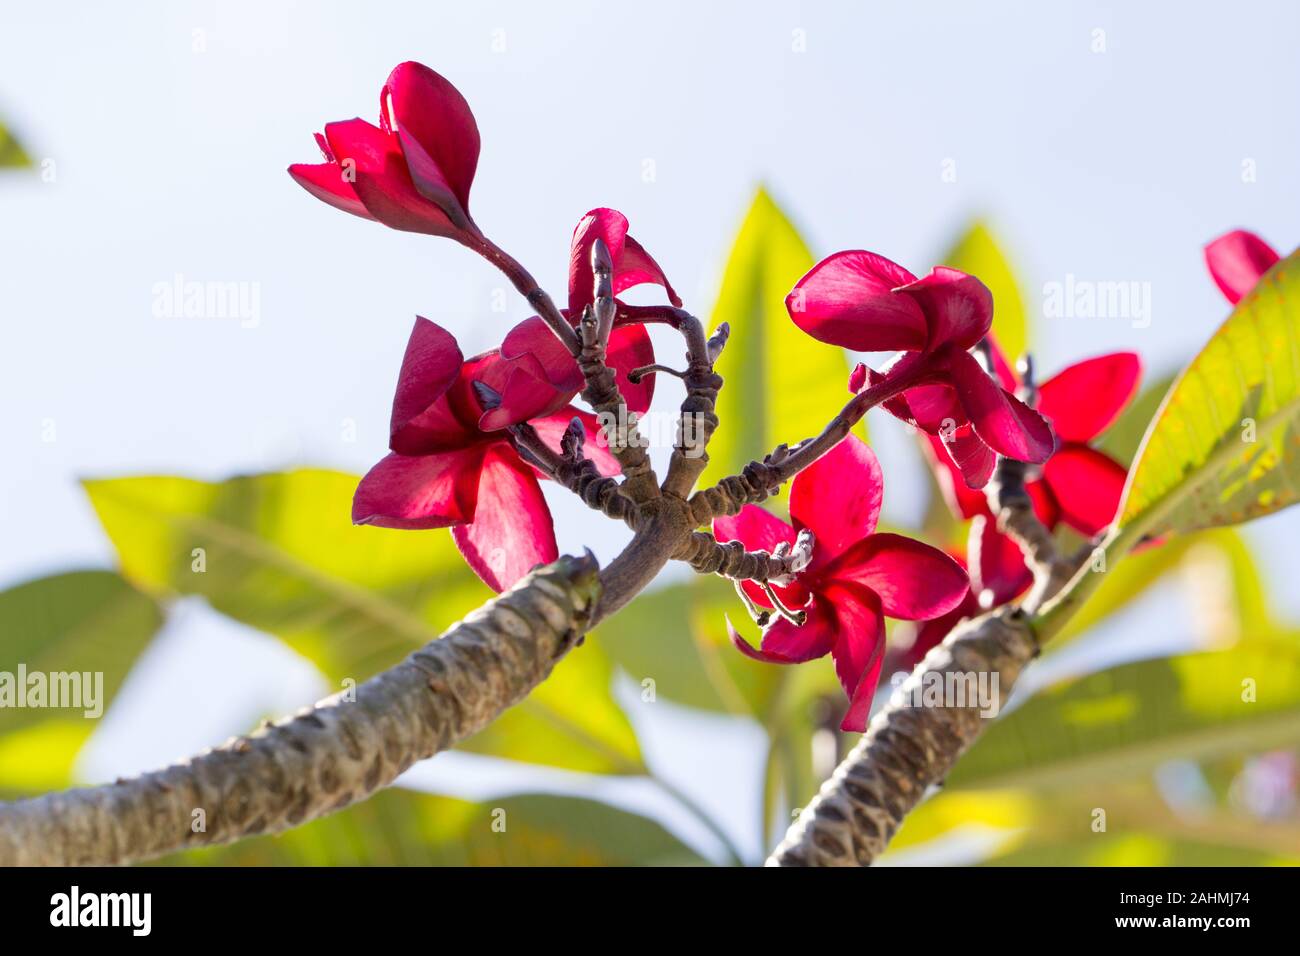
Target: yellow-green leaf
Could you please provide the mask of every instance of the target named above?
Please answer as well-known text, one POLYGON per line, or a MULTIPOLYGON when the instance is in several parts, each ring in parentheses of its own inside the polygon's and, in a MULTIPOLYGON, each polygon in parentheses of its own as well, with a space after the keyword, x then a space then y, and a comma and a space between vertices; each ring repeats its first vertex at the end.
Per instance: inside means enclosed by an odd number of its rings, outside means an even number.
POLYGON ((1028 320, 1018 281, 1007 258, 984 221, 975 220, 941 259, 940 263, 977 277, 991 290, 994 302, 994 317, 992 331, 1001 349, 1012 361, 1027 349, 1029 338, 1028 320))
MULTIPOLYGON (((86 482, 86 488, 128 578, 159 594, 199 594, 221 613, 278 637, 319 666, 336 688, 345 678, 360 681, 393 664, 493 596, 468 568, 446 531, 404 531, 352 525, 349 508, 357 477, 324 470, 299 470, 212 483, 177 477, 150 477, 86 482)), ((612 666, 598 643, 589 642, 560 664, 543 687, 463 746, 468 750, 587 772, 628 773, 643 765, 634 732, 612 697, 612 666)))
POLYGON ((757 663, 742 656, 732 647, 726 632, 726 614, 738 621, 746 615, 730 583, 713 575, 694 577, 684 582, 656 588, 641 595, 608 624, 598 629, 593 637, 637 683, 654 680, 655 694, 687 706, 763 718, 783 669, 757 663))
POLYGON ((155 602, 114 573, 106 571, 78 571, 30 581, 0 593, 0 704, 0 791, 52 790, 69 784, 75 757, 110 705, 133 664, 162 624, 162 613, 155 602), (43 706, 18 706, 17 689, 20 667, 47 687, 43 706), (60 700, 55 701, 50 691, 57 683, 60 700), (77 700, 64 700, 65 693, 77 700), (53 707, 54 703, 75 705, 53 707))
POLYGON ((18 141, 2 122, 0 125, 0 168, 23 168, 32 166, 32 161, 18 141))
POLYGON ((1062 683, 1041 692, 992 725, 954 769, 946 783, 953 788, 1071 788, 1097 780, 1107 780, 1147 773, 1164 761, 1256 752, 1300 743, 1300 639, 1293 634, 1242 643, 1225 651, 1200 652, 1122 665, 1062 683))
POLYGON ((1242 301, 1174 384, 1145 438, 1129 480, 1117 525, 1130 539, 1234 524, 1275 511, 1300 499, 1300 275, 1300 251, 1277 263, 1242 301))
POLYGON ((850 397, 847 387, 849 364, 844 350, 814 340, 793 324, 783 302, 795 283, 814 263, 812 254, 788 218, 762 188, 754 198, 730 252, 709 326, 712 330, 725 321, 731 324, 731 337, 716 367, 725 382, 717 407, 721 424, 709 445, 710 464, 701 482, 708 484, 740 471, 745 464, 770 452, 779 442, 791 444, 818 433, 850 397))
POLYGON ((1202 614, 1201 624, 1237 635, 1257 635, 1271 630, 1272 624, 1256 566, 1247 543, 1235 529, 1221 528, 1192 537, 1181 537, 1128 556, 1111 571, 1104 572, 1098 587, 1048 647, 1052 649, 1100 625, 1112 615, 1122 610, 1171 573, 1181 572, 1206 578, 1199 591, 1202 599, 1226 610, 1226 615, 1202 614))

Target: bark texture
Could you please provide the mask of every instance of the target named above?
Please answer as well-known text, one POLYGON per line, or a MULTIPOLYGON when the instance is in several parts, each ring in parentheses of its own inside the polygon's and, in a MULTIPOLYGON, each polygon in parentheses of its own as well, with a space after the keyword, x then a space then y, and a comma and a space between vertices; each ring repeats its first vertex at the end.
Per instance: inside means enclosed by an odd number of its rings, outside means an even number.
POLYGON ((96 865, 128 863, 188 848, 284 830, 345 807, 388 785, 413 763, 448 748, 481 729, 539 684, 585 631, 602 588, 594 558, 566 558, 536 571, 395 667, 358 686, 353 701, 340 694, 184 762, 144 775, 97 787, 72 790, 0 806, 0 865, 96 865), (204 829, 195 825, 201 809, 204 829))
POLYGON ((1007 607, 959 625, 942 644, 935 647, 869 724, 867 732, 805 809, 766 863, 770 866, 867 866, 884 850, 908 813, 921 801, 930 786, 941 783, 950 768, 982 731, 986 720, 978 700, 961 707, 912 706, 919 689, 935 679, 927 674, 997 674, 999 710, 1024 667, 1036 656, 1038 648, 1026 616, 1019 609, 1007 607))

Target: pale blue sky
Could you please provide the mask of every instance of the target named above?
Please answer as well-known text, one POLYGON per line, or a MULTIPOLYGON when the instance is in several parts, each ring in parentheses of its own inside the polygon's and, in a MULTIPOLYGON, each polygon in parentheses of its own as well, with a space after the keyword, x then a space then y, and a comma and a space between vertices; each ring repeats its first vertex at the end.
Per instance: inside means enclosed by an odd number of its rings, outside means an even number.
MULTIPOLYGON (((112 554, 75 480, 82 475, 177 473, 211 478, 309 463, 360 472, 382 454, 396 366, 417 311, 455 331, 468 353, 489 345, 526 309, 512 296, 506 316, 489 309, 499 280, 489 267, 452 243, 389 231, 326 208, 289 181, 284 167, 316 156, 311 134, 329 120, 375 115, 381 82, 399 60, 417 58, 448 76, 473 104, 484 144, 471 204, 479 224, 559 294, 569 234, 579 215, 597 204, 621 208, 693 310, 708 313, 723 256, 756 183, 765 181, 819 253, 865 246, 922 272, 971 214, 986 213, 1021 267, 1029 293, 1066 277, 1150 282, 1153 322, 1142 330, 1123 320, 1037 319, 1036 354, 1048 372, 1074 357, 1115 348, 1136 348, 1157 372, 1182 364, 1227 313, 1201 264, 1201 244, 1233 226, 1253 228, 1286 252, 1300 242, 1300 132, 1275 92, 1298 88, 1300 8, 1286 2, 1217 4, 695 3, 169 3, 8 5, 0 16, 0 112, 56 177, 0 176, 0 296, 6 343, 0 350, 0 439, 8 450, 0 480, 0 586, 65 567, 109 564, 112 554), (153 287, 175 276, 260 284, 260 322, 162 320, 151 314, 153 287), (1242 182, 1242 161, 1254 161, 1258 181, 1242 182), (942 179, 945 160, 955 161, 956 182, 942 179), (344 441, 346 419, 356 421, 356 441, 344 441)), ((556 500, 563 549, 592 544, 607 559, 621 540, 571 502, 556 500)), ((1253 526, 1251 533, 1283 569, 1300 519, 1294 512, 1253 526)), ((235 630, 196 607, 168 631, 172 649, 235 630)), ((233 659, 275 676, 293 665, 259 641, 231 642, 233 659)), ((103 761, 115 770, 177 755, 124 736, 103 761)), ((167 673, 184 694, 207 687, 178 656, 167 673)), ((302 693, 270 676, 260 705, 302 693)), ((888 500, 899 514, 917 508, 901 481, 888 500)), ((211 742, 203 729, 176 731, 175 748, 211 742)), ((1277 571, 1274 594, 1295 611, 1300 604, 1277 571)))

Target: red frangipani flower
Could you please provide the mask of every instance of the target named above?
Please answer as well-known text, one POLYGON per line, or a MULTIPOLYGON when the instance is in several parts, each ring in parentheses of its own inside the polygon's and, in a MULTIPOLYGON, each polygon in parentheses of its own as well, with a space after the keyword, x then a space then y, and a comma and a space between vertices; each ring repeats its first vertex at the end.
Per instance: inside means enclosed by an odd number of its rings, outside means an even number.
MULTIPOLYGON (((748 505, 737 516, 714 519, 713 529, 718 541, 740 540, 747 549, 773 550, 783 542, 794 543, 798 532, 808 528, 814 536, 813 561, 787 586, 774 589, 783 605, 807 612, 803 626, 781 617, 764 629, 761 649, 754 649, 732 629, 733 643, 748 656, 771 663, 792 664, 831 654, 850 704, 841 728, 853 731, 865 730, 871 699, 879 678, 885 642, 885 616, 916 621, 946 614, 959 605, 968 590, 967 576, 956 561, 937 549, 902 536, 875 532, 883 491, 882 475, 874 452, 856 436, 850 436, 794 478, 789 504, 793 527, 758 506, 748 505)), ((751 583, 745 589, 757 604, 773 607, 765 593, 751 583)))
POLYGON ((1242 230, 1235 230, 1215 239, 1205 247, 1206 262, 1212 277, 1229 302, 1235 304, 1254 288, 1260 277, 1280 259, 1279 254, 1256 234, 1242 230))
POLYGON ((342 210, 402 230, 452 238, 481 251, 482 236, 468 211, 469 195, 479 157, 480 141, 476 122, 465 99, 445 78, 419 63, 405 62, 394 68, 380 95, 380 123, 377 127, 359 118, 327 124, 316 138, 326 161, 320 164, 296 164, 289 167, 289 174, 312 195, 342 210))
MULTIPOLYGON (((1135 394, 1141 375, 1141 359, 1135 352, 1117 352, 1074 363, 1038 387, 1037 409, 1050 423, 1058 439, 1057 451, 1038 469, 1032 469, 1026 487, 1039 520, 1051 530, 1062 522, 1090 539, 1112 522, 1127 476, 1124 467, 1104 453, 1090 447, 1089 443, 1112 424, 1135 394)), ((967 487, 935 438, 929 438, 938 484, 953 512, 963 518, 986 516, 975 578, 1005 603, 1028 586, 1032 578, 1016 545, 997 531, 985 495, 967 487)), ((995 369, 1003 387, 1014 392, 1021 384, 991 341, 995 369)))
POLYGON ((391 452, 364 476, 353 501, 353 522, 393 528, 418 529, 450 527, 457 545, 474 571, 497 592, 509 587, 535 565, 555 560, 558 555, 551 515, 542 494, 535 469, 520 457, 504 428, 525 419, 501 420, 495 409, 485 412, 475 391, 476 381, 504 396, 512 394, 541 437, 558 451, 563 432, 574 416, 582 418, 588 433, 587 453, 604 474, 617 474, 618 463, 593 440, 594 418, 565 405, 568 397, 549 386, 545 371, 535 358, 505 359, 493 350, 465 361, 453 335, 426 319, 417 318, 403 361, 393 405, 390 438, 391 452), (491 431, 483 425, 489 415, 496 419, 491 431))
POLYGON ((996 452, 1022 461, 1045 462, 1054 447, 1051 431, 1041 417, 992 380, 969 351, 989 332, 993 313, 992 294, 977 278, 941 265, 921 279, 884 257, 861 250, 836 253, 817 264, 796 285, 785 301, 792 319, 803 331, 824 342, 863 352, 902 351, 880 374, 864 368, 852 388, 893 379, 907 390, 884 404, 892 414, 930 433, 939 435, 971 487, 982 487, 992 474, 996 452))
MULTIPOLYGON (((597 208, 587 213, 576 226, 572 237, 569 260, 568 308, 562 312, 571 323, 577 324, 583 310, 594 301, 591 259, 592 249, 597 239, 603 240, 610 253, 613 264, 612 282, 614 296, 639 284, 650 283, 662 286, 674 306, 680 307, 681 301, 660 267, 639 243, 628 234, 629 223, 625 216, 613 209, 597 208)), ((624 398, 630 410, 639 413, 648 408, 654 385, 654 375, 647 375, 634 384, 627 377, 627 371, 654 363, 652 344, 643 324, 617 326, 610 335, 607 363, 615 372, 624 398)), ((541 318, 534 317, 519 324, 507 335, 500 352, 508 358, 532 353, 547 368, 558 373, 552 382, 555 386, 572 394, 583 386, 582 375, 563 345, 541 318)))
MULTIPOLYGON (((943 641, 953 628, 966 619, 975 617, 984 612, 973 583, 956 607, 945 614, 916 624, 912 643, 897 653, 893 658, 898 668, 910 671, 916 667, 931 649, 943 641)), ((952 555, 964 569, 967 563, 957 555, 952 555)), ((1012 595, 1004 600, 1010 600, 1012 595)))

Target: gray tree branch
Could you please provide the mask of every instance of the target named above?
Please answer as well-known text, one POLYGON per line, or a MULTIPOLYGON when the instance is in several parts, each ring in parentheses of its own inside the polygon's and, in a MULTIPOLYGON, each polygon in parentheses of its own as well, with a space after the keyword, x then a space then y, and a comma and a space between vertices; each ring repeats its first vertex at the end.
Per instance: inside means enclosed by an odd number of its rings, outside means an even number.
POLYGON ((342 693, 174 766, 114 783, 0 805, 0 865, 108 865, 147 859, 179 850, 282 831, 364 799, 389 784, 408 767, 469 737, 525 696, 582 637, 603 591, 595 560, 566 557, 533 573, 393 668, 361 684, 350 701, 342 693))

